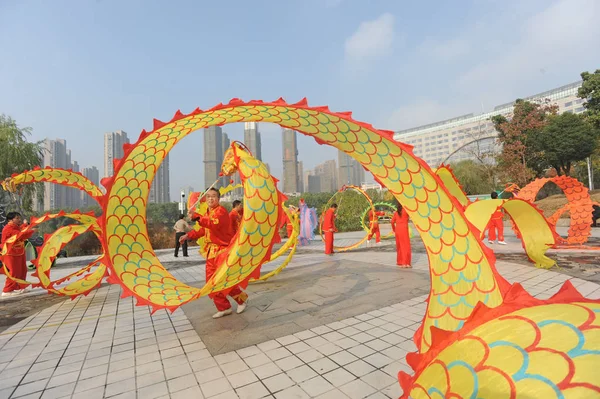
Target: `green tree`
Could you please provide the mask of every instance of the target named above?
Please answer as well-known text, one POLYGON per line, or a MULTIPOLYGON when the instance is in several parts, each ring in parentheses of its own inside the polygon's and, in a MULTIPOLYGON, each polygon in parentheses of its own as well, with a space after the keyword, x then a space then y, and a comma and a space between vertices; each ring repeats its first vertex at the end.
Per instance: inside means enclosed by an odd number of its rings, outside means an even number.
POLYGON ((148 204, 147 211, 147 218, 148 224, 157 225, 162 225, 172 227, 178 219, 180 213, 178 208, 178 204, 174 202, 169 203, 152 203, 148 204))
MULTIPOLYGON (((41 164, 42 154, 42 146, 41 142, 29 142, 26 137, 31 135, 32 128, 27 127, 23 128, 18 126, 12 118, 0 113, 0 148, 1 152, 0 161, 0 180, 4 180, 14 174, 29 170, 41 164)), ((43 199, 43 184, 35 184, 22 186, 21 199, 24 210, 31 211, 35 194, 41 202, 43 199)), ((5 204, 10 202, 10 198, 7 193, 0 189, 0 203, 5 204)))
POLYGON ((463 189, 467 195, 489 194, 495 187, 494 181, 489 179, 489 172, 485 165, 483 165, 472 160, 464 160, 450 165, 456 178, 463 188, 463 189))
POLYGON ((572 164, 578 161, 582 161, 591 155, 596 150, 598 139, 598 130, 596 129, 580 115, 569 113, 564 113, 560 115, 555 115, 550 117, 546 126, 535 137, 536 144, 542 151, 542 156, 544 160, 556 170, 558 175, 570 175, 572 164))
POLYGON ((584 106, 586 109, 585 116, 591 124, 600 130, 600 69, 597 69, 594 73, 582 72, 581 75, 583 81, 582 85, 578 90, 578 96, 585 100, 584 106))
POLYGON ((494 116, 492 120, 498 133, 498 140, 502 147, 502 151, 498 157, 499 173, 505 182, 512 182, 524 187, 532 178, 542 176, 548 166, 543 156, 543 152, 536 137, 546 125, 549 116, 557 114, 558 108, 555 104, 550 106, 549 102, 535 103, 519 99, 515 103, 513 114, 509 119, 501 115, 494 116))

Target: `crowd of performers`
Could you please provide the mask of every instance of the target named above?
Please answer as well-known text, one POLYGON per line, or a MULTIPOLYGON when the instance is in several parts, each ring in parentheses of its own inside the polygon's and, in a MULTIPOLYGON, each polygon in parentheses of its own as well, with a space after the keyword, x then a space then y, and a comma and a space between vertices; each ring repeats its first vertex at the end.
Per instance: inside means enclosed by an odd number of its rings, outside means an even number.
MULTIPOLYGON (((212 187, 206 194, 206 202, 208 206, 208 214, 201 216, 192 211, 188 214, 189 218, 200 226, 199 230, 193 230, 186 221, 184 214, 180 216, 174 227, 176 240, 174 257, 177 257, 181 245, 184 257, 188 256, 187 240, 196 240, 205 237, 206 271, 206 279, 209 280, 227 255, 227 248, 238 230, 242 221, 243 205, 239 200, 234 201, 230 212, 220 204, 220 192, 212 187)), ((318 224, 316 209, 308 207, 302 198, 298 207, 289 205, 289 217, 285 212, 281 220, 280 228, 285 228, 288 239, 292 234, 294 225, 298 222, 300 226, 299 245, 306 245, 315 238, 314 231, 318 224)), ((391 219, 391 226, 395 237, 397 256, 397 266, 404 268, 411 268, 411 246, 409 230, 409 216, 399 203, 391 219)), ((24 280, 27 274, 25 242, 29 236, 22 236, 16 244, 11 246, 9 251, 4 258, 4 263, 12 275, 18 279, 24 280)), ((334 236, 337 231, 336 220, 338 205, 333 203, 324 213, 321 227, 324 236, 325 254, 330 256, 334 254, 334 236)), ((22 215, 17 212, 12 212, 7 215, 7 225, 2 229, 2 247, 9 238, 19 233, 24 225, 22 215)), ((497 237, 499 244, 505 244, 503 234, 503 211, 497 210, 488 225, 488 243, 494 243, 497 237)), ((369 233, 367 239, 367 246, 371 245, 373 236, 377 245, 381 243, 379 220, 386 213, 372 209, 368 214, 369 224, 369 233)), ((232 313, 231 305, 224 294, 219 292, 209 295, 218 311, 213 317, 218 318, 232 313)), ((237 313, 242 313, 246 308, 249 296, 237 286, 227 293, 237 302, 237 313)), ((18 295, 24 292, 27 288, 7 277, 2 296, 18 295)), ((493 200, 499 196, 494 191, 491 196, 493 200)), ((32 229, 28 235, 34 234, 32 229)))

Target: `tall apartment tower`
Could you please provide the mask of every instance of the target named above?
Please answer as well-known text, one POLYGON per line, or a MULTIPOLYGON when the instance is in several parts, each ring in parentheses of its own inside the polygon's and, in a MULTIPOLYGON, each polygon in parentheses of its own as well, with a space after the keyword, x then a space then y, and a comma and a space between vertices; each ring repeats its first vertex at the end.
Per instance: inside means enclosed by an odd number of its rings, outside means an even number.
POLYGON ((166 203, 170 202, 170 176, 169 155, 167 155, 158 169, 152 183, 149 195, 148 202, 151 203, 166 203))
MULTIPOLYGON (((83 168, 82 172, 83 176, 87 177, 92 183, 99 187, 100 187, 100 179, 99 170, 94 166, 92 166, 87 168, 83 168)), ((81 190, 80 195, 80 200, 83 207, 87 207, 91 206, 95 204, 95 202, 88 194, 81 190)))
MULTIPOLYGON (((75 189, 71 188, 68 192, 68 201, 67 206, 68 208, 77 209, 81 208, 83 204, 81 200, 81 194, 80 190, 75 189)), ((71 150, 67 150, 69 160, 71 164, 71 168, 73 172, 80 172, 80 168, 78 162, 71 160, 71 150)))
POLYGON ((105 133, 104 138, 104 177, 111 177, 114 173, 114 166, 113 161, 121 158, 124 156, 123 147, 124 144, 129 144, 130 142, 127 136, 127 133, 121 130, 118 130, 114 132, 105 133))
POLYGON ((298 180, 299 188, 298 186, 299 193, 304 193, 305 189, 304 180, 304 172, 303 163, 304 162, 300 161, 297 163, 298 167, 298 180))
POLYGON ((364 169, 360 163, 346 153, 342 151, 338 151, 338 189, 345 185, 353 185, 360 186, 364 181, 365 176, 364 169))
MULTIPOLYGON (((335 160, 328 160, 323 163, 316 166, 314 171, 314 175, 319 176, 320 184, 320 192, 333 192, 337 191, 337 173, 336 164, 335 160)), ((310 179, 309 184, 310 186, 310 179)))
MULTIPOLYGON (((199 191, 203 191, 210 186, 213 182, 219 178, 219 174, 223 158, 223 137, 222 128, 218 126, 213 126, 205 128, 204 139, 204 177, 205 187, 199 191)), ((220 183, 215 186, 220 188, 220 183)))
POLYGON ((258 129, 258 122, 246 122, 244 130, 244 143, 248 148, 251 152, 255 158, 262 161, 261 142, 261 135, 258 129))
POLYGON ((283 147, 282 151, 283 157, 283 193, 296 193, 300 192, 299 187, 298 158, 297 140, 296 133, 294 130, 284 128, 283 131, 282 145, 283 147))
MULTIPOLYGON (((72 188, 49 183, 44 183, 44 199, 43 210, 48 211, 69 208, 76 208, 81 207, 79 190, 72 188)), ((51 140, 46 138, 43 145, 43 152, 42 167, 48 167, 67 169, 71 169, 76 172, 80 170, 77 162, 71 160, 71 152, 67 147, 66 140, 62 139, 51 140)), ((38 203, 38 209, 41 208, 38 203)))

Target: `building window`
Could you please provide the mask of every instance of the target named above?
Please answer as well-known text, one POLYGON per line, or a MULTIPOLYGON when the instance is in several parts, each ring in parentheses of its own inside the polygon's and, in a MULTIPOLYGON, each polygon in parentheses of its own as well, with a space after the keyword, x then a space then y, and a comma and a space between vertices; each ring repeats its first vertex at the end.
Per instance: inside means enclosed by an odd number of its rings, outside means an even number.
POLYGON ((585 110, 584 107, 579 107, 575 109, 575 112, 578 113, 583 112, 585 110))
POLYGON ((563 105, 566 107, 571 107, 573 104, 573 102, 571 101, 566 103, 563 105))

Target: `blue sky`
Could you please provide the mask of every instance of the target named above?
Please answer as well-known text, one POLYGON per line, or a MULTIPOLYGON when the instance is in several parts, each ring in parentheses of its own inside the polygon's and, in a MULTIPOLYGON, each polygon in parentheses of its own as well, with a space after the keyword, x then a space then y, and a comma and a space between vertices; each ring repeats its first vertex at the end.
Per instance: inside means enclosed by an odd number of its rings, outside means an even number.
MULTIPOLYGON (((352 111, 356 119, 372 123, 377 127, 397 130, 485 109, 578 80, 580 71, 600 69, 600 2, 589 0, 525 1, 476 0, 456 2, 423 1, 295 0, 234 1, 84 0, 60 1, 0 0, 0 43, 4 58, 0 65, 0 112, 14 117, 20 125, 33 127, 35 139, 64 138, 82 167, 94 165, 103 170, 103 132, 124 129, 134 140, 143 128, 152 128, 152 118, 168 120, 178 108, 187 113, 197 107, 206 108, 233 98, 273 100, 281 96, 294 102, 306 96, 312 105, 329 105, 333 110, 352 111)), ((171 152, 171 190, 173 199, 181 187, 190 185, 198 189, 203 187, 202 132, 195 132, 171 152)), ((262 124, 264 157, 277 178, 282 174, 280 127, 262 124)), ((317 145, 311 138, 299 136, 299 156, 307 169, 336 156, 334 149, 317 145)), ((242 139, 243 126, 233 124, 224 128, 234 139, 242 139)))

